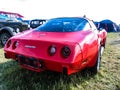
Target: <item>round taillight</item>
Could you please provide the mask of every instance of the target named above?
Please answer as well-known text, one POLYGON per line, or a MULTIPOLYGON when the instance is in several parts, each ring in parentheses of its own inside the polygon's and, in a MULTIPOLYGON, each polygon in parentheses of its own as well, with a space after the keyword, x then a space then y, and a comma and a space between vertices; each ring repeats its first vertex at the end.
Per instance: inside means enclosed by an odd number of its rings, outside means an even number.
POLYGON ((14 49, 18 47, 19 43, 20 42, 16 41, 13 43, 13 47, 12 48, 14 49))
POLYGON ((71 51, 69 47, 68 46, 64 46, 61 50, 61 53, 64 58, 66 58, 70 55, 71 51))
POLYGON ((53 56, 56 52, 56 47, 54 46, 50 46, 48 50, 50 56, 53 56))
POLYGON ((9 46, 10 47, 11 44, 11 40, 9 40, 6 45, 8 49, 9 46))

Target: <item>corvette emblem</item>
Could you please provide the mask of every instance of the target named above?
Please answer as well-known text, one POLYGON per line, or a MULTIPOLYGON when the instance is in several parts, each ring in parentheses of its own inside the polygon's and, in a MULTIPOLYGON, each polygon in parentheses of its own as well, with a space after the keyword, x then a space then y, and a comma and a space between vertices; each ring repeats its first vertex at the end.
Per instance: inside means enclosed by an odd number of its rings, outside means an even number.
POLYGON ((33 48, 33 49, 37 47, 35 46, 25 45, 26 48, 33 48))

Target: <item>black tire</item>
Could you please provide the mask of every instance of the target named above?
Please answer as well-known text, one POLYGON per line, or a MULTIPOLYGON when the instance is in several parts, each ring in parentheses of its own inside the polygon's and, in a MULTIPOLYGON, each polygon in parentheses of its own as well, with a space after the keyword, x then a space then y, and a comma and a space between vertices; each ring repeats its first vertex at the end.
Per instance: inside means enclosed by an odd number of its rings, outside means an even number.
POLYGON ((6 33, 1 33, 0 38, 1 45, 4 46, 5 45, 7 41, 11 36, 10 34, 5 32, 6 33))
POLYGON ((98 56, 96 62, 94 66, 90 68, 91 73, 93 74, 97 74, 97 72, 98 72, 100 68, 101 58, 101 53, 102 55, 101 50, 101 45, 98 52, 98 56))

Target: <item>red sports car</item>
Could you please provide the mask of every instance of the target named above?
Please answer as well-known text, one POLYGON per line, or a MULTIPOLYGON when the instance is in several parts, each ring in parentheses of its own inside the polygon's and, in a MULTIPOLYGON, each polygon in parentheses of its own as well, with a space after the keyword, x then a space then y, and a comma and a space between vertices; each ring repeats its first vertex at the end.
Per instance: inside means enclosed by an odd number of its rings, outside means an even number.
POLYGON ((38 72, 44 71, 45 70, 49 70, 63 73, 69 75, 73 73, 77 72, 85 68, 88 68, 95 73, 99 70, 101 58, 101 47, 104 47, 105 45, 107 33, 105 30, 98 30, 92 21, 86 18, 80 17, 62 17, 60 18, 54 18, 49 20, 44 24, 35 29, 26 31, 19 34, 10 38, 7 42, 4 48, 5 56, 5 57, 9 59, 10 58, 15 60, 16 61, 24 68, 38 72))

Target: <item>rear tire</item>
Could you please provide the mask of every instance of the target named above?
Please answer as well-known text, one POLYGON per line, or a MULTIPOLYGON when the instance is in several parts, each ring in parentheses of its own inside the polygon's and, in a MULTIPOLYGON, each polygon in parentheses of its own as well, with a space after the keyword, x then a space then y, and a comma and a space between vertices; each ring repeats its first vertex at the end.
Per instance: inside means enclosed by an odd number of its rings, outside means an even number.
POLYGON ((1 45, 4 46, 5 45, 7 41, 11 36, 10 34, 5 32, 6 33, 1 33, 0 38, 1 45))

